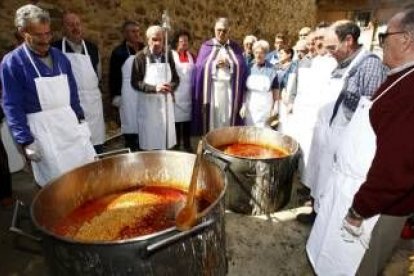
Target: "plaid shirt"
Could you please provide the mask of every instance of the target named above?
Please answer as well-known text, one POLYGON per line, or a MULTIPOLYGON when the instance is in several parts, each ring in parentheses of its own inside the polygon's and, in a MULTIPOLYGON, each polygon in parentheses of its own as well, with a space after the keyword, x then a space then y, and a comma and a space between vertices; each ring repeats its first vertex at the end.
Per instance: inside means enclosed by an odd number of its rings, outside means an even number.
MULTIPOLYGON (((387 75, 388 69, 383 65, 381 60, 376 56, 371 56, 364 59, 350 75, 343 90, 345 92, 343 101, 341 103, 347 119, 350 120, 358 105, 361 96, 372 96, 374 93, 385 80, 387 75)), ((338 66, 338 70, 347 67, 355 56, 354 57, 343 62, 338 66)))

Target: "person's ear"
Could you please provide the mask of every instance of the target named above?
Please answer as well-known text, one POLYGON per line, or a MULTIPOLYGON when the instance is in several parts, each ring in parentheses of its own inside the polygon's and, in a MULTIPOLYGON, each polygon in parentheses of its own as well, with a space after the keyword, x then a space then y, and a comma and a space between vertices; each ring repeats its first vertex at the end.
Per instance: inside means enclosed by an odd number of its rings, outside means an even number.
MULTIPOLYGON (((353 39, 352 35, 348 34, 347 36, 346 34, 345 41, 344 39, 346 45, 349 47, 353 45, 354 41, 354 37, 353 39)), ((357 43, 356 40, 355 43, 357 43)))
POLYGON ((401 50, 405 50, 413 46, 410 45, 413 43, 414 43, 414 35, 408 32, 406 32, 401 35, 399 41, 400 39, 401 50))

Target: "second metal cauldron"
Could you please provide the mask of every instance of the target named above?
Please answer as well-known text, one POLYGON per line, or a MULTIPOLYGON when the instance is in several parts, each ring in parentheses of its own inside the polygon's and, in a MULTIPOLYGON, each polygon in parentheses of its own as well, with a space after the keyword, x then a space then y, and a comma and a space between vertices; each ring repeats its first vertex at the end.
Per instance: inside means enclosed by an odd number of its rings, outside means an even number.
POLYGON ((296 168, 296 154, 298 150, 298 143, 290 137, 281 133, 267 128, 249 127, 228 127, 211 131, 204 137, 205 155, 210 158, 220 166, 225 173, 228 184, 226 195, 226 207, 236 212, 255 215, 272 213, 282 208, 289 202, 292 188, 293 175, 296 168), (289 154, 285 157, 279 158, 261 159, 245 158, 229 155, 220 150, 220 147, 235 143, 245 143, 274 146, 287 150, 289 154))

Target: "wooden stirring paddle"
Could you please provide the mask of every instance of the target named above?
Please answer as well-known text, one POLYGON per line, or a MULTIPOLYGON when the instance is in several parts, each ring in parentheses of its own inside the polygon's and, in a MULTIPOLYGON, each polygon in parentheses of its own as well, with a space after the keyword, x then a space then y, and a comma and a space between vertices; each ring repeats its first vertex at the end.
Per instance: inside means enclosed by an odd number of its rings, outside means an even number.
POLYGON ((192 173, 191 181, 189 187, 187 196, 187 200, 185 205, 178 213, 176 217, 176 226, 179 231, 184 231, 189 229, 196 224, 197 218, 197 208, 195 199, 195 195, 197 187, 197 181, 200 164, 202 153, 202 140, 200 140, 197 147, 197 154, 192 173))

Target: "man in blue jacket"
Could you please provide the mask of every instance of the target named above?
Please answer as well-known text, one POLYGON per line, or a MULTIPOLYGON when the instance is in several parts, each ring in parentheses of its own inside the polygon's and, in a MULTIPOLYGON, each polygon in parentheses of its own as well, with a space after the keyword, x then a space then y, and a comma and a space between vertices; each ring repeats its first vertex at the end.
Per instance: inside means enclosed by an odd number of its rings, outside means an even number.
POLYGON ((24 43, 5 56, 0 68, 0 76, 3 87, 3 106, 9 127, 16 142, 22 146, 26 155, 32 162, 32 166, 36 182, 42 186, 65 172, 92 160, 95 153, 90 140, 90 131, 84 120, 84 114, 80 104, 75 80, 71 68, 69 60, 57 49, 50 47, 51 34, 49 13, 36 6, 32 5, 25 5, 16 11, 15 25, 24 38, 24 43))

